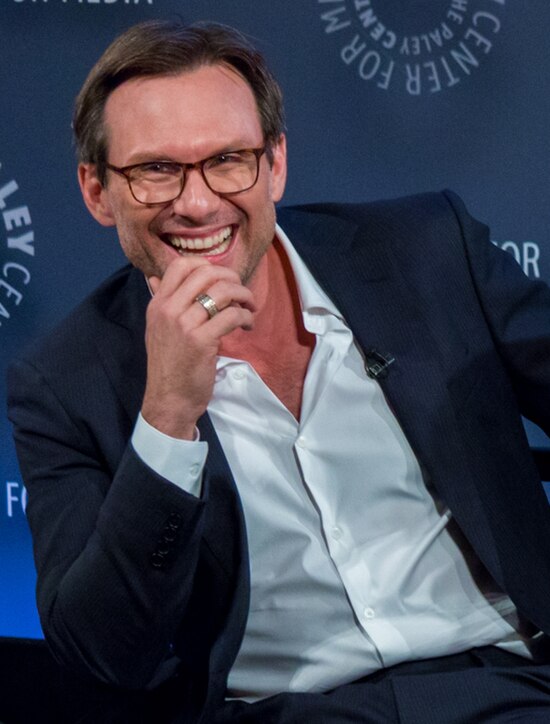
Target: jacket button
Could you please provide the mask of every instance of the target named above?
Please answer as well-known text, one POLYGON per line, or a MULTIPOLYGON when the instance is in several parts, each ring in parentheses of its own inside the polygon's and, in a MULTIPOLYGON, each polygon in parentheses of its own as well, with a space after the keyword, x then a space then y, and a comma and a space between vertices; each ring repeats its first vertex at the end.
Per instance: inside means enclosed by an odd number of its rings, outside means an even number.
POLYGON ((160 569, 165 566, 165 556, 158 552, 154 552, 151 556, 150 562, 153 567, 160 569))
POLYGON ((160 555, 163 557, 167 556, 170 551, 170 546, 168 542, 159 541, 156 548, 155 553, 160 555))
POLYGON ((174 513, 170 514, 167 520, 167 525, 176 529, 177 529, 181 526, 182 520, 182 516, 178 513, 174 513))
POLYGON ((169 543, 174 543, 178 536, 178 529, 173 527, 169 525, 165 525, 162 532, 163 532, 162 540, 169 543))

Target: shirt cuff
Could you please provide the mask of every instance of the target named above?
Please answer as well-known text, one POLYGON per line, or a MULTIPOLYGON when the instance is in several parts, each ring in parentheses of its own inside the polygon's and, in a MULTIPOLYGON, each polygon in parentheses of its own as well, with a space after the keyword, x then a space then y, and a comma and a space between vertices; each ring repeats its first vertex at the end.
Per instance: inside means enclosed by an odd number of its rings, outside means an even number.
POLYGON ((139 413, 131 440, 133 446, 140 459, 155 472, 194 496, 199 497, 201 493, 202 474, 208 451, 208 443, 200 441, 198 429, 195 433, 194 441, 176 439, 165 434, 150 425, 139 413))

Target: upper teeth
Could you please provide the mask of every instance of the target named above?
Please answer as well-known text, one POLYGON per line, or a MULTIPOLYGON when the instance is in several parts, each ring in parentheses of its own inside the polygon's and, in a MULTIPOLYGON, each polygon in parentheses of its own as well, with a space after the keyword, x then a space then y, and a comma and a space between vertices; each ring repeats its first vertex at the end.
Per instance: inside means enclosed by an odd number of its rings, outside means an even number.
POLYGON ((172 245, 179 249, 186 250, 207 250, 220 244, 224 241, 229 239, 231 232, 231 227, 229 226, 219 232, 211 236, 190 238, 185 237, 173 236, 169 239, 172 245))

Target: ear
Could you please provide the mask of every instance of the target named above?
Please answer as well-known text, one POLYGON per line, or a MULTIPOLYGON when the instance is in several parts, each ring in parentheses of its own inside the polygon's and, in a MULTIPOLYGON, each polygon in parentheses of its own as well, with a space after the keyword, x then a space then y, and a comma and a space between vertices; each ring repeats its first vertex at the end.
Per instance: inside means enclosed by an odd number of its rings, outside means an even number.
POLYGON ((95 164, 85 163, 81 163, 78 167, 78 178, 81 191, 86 206, 94 218, 103 226, 115 226, 115 220, 109 199, 109 193, 105 186, 101 183, 98 177, 95 164))
POLYGON ((271 194, 273 202, 277 202, 282 198, 286 182, 287 171, 286 148, 286 137, 282 133, 280 137, 272 149, 273 157, 273 162, 271 168, 271 194))

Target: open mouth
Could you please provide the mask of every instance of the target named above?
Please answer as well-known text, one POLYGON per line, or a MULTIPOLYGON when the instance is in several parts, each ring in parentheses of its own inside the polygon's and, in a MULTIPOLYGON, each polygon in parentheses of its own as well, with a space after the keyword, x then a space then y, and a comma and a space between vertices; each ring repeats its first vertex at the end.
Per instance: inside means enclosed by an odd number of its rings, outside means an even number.
POLYGON ((197 237, 188 237, 173 235, 167 235, 163 237, 166 242, 177 250, 182 256, 214 256, 222 254, 229 248, 233 237, 233 228, 228 226, 218 232, 209 236, 197 237))

